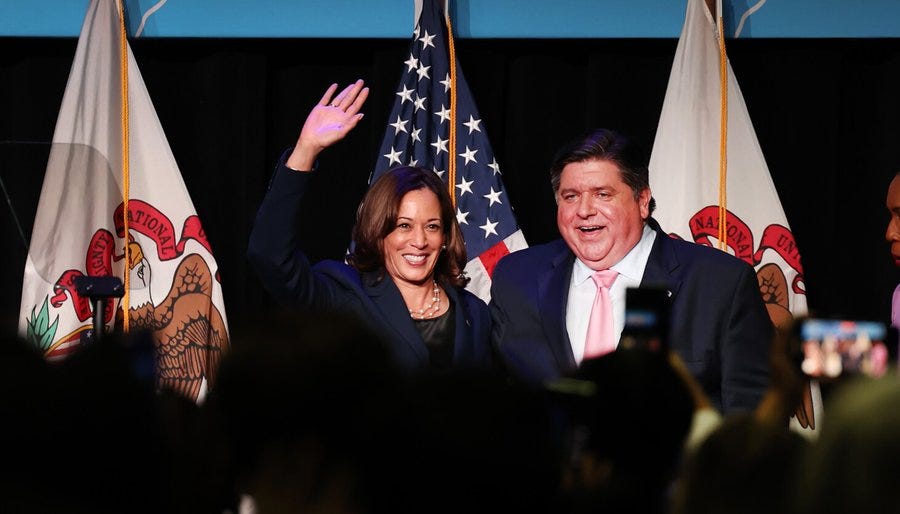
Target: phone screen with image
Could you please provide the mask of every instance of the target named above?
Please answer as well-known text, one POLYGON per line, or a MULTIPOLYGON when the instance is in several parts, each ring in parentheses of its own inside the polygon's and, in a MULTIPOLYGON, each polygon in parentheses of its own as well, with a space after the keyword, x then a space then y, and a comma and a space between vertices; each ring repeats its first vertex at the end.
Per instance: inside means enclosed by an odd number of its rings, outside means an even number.
POLYGON ((798 335, 801 355, 801 369, 805 375, 820 379, 831 380, 846 376, 863 375, 876 378, 884 375, 896 359, 896 332, 884 323, 858 320, 814 319, 807 319, 800 322, 798 335))

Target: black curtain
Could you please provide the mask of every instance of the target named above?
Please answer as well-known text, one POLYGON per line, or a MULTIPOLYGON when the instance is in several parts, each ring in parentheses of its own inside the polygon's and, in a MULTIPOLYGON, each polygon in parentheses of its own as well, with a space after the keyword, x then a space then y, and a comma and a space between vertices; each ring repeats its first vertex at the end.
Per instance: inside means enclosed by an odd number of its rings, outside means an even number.
MULTIPOLYGON (((407 40, 247 39, 138 39, 130 42, 169 142, 219 263, 228 316, 233 329, 245 329, 258 312, 273 306, 244 259, 249 231, 276 157, 294 142, 306 114, 330 83, 365 79, 372 89, 364 120, 349 138, 322 156, 314 190, 302 213, 305 250, 313 260, 343 256, 357 206, 374 165, 407 48, 407 40)), ((900 166, 900 39, 729 40, 729 54, 775 183, 802 254, 810 309, 820 315, 887 320, 891 292, 898 279, 883 236, 888 217, 883 201, 889 181, 900 166)), ((651 149, 676 44, 672 39, 534 40, 463 40, 457 40, 458 54, 501 166, 509 197, 531 245, 556 239, 555 210, 546 170, 555 150, 565 141, 590 128, 605 126, 626 132, 651 149)), ((0 38, 0 178, 3 182, 0 233, 4 240, 0 308, 3 331, 16 329, 27 238, 30 234, 51 138, 76 44, 74 39, 0 38)))

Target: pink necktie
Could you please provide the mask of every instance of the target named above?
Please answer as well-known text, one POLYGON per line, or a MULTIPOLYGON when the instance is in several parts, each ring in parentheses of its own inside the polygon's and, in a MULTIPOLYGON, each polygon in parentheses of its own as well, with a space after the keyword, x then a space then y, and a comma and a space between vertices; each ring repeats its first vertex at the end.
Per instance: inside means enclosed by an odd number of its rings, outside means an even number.
POLYGON ((585 344, 584 359, 594 358, 614 351, 617 345, 614 336, 614 327, 611 300, 609 290, 618 275, 616 271, 609 269, 598 271, 591 276, 597 287, 597 291, 591 312, 585 344))

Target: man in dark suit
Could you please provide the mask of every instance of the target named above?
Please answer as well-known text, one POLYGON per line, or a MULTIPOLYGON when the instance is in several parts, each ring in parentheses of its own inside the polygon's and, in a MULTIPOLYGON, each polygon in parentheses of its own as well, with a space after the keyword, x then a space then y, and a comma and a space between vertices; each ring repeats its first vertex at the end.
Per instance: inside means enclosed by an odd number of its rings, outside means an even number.
POLYGON ((769 348, 773 329, 761 297, 755 273, 750 266, 725 252, 669 237, 650 216, 654 208, 645 159, 624 136, 602 128, 565 146, 558 154, 551 168, 551 181, 558 206, 557 223, 563 239, 510 254, 499 262, 493 274, 491 310, 493 321, 493 345, 512 376, 536 385, 572 373, 586 355, 586 340, 594 297, 600 293, 590 275, 603 270, 615 270, 616 280, 609 286, 615 341, 623 328, 625 290, 630 287, 653 285, 666 288, 671 308, 669 343, 703 387, 713 405, 723 412, 752 409, 760 401, 769 378, 769 348))

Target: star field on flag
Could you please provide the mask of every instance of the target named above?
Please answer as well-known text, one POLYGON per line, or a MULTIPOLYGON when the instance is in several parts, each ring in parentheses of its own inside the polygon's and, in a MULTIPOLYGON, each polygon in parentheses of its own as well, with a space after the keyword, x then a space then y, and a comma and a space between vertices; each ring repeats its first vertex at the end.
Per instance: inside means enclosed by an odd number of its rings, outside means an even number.
POLYGON ((456 173, 455 193, 458 220, 465 239, 469 262, 465 272, 472 280, 467 288, 485 300, 489 300, 490 276, 497 261, 509 252, 528 247, 517 224, 501 179, 500 165, 496 161, 487 136, 484 122, 478 112, 458 62, 454 76, 451 81, 447 30, 439 1, 425 0, 410 45, 409 57, 404 63, 402 76, 397 87, 396 98, 387 125, 377 164, 370 183, 390 168, 402 163, 409 163, 436 172, 446 184, 448 177, 449 159, 455 159, 456 173), (450 154, 451 123, 455 126, 455 155, 450 154), (451 93, 456 93, 456 120, 451 116, 451 93))

